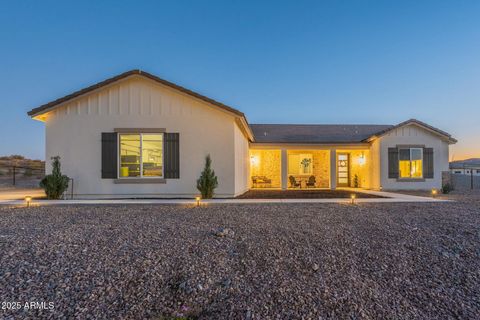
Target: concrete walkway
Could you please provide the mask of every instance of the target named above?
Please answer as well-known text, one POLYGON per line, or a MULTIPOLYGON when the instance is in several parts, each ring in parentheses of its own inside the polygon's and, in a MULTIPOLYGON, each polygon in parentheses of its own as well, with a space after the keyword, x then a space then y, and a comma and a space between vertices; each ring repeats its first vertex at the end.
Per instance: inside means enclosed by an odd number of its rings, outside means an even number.
MULTIPOLYGON (((33 200, 34 205, 100 205, 145 204, 195 204, 195 199, 93 199, 91 200, 33 200)), ((241 204, 264 203, 350 203, 352 199, 346 198, 329 199, 323 198, 312 198, 308 199, 218 199, 202 200, 201 203, 212 204, 241 204)), ((355 203, 390 203, 413 202, 443 202, 450 201, 428 197, 423 197, 389 192, 366 190, 361 190, 355 189, 356 192, 361 192, 386 197, 388 198, 359 198, 355 199, 355 203)), ((25 200, 12 200, 0 199, 0 205, 25 205, 25 200)), ((352 189, 343 189, 346 190, 354 190, 352 189)))
POLYGON ((38 188, 15 188, 11 187, 7 188, 3 187, 0 187, 0 201, 3 200, 23 200, 27 195, 32 197, 35 198, 40 198, 45 197, 45 194, 43 190, 38 188))

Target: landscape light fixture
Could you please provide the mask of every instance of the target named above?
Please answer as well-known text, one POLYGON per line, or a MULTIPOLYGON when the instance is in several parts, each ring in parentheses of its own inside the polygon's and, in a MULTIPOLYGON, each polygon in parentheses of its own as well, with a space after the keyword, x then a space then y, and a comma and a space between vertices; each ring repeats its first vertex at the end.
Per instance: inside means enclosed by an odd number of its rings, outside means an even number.
POLYGON ((198 195, 195 199, 196 201, 196 205, 197 207, 200 206, 200 201, 201 199, 198 195))
POLYGON ((26 195, 25 200, 27 207, 31 207, 30 206, 32 200, 32 197, 31 196, 27 196, 26 195))
POLYGON ((431 190, 432 197, 434 197, 435 198, 438 193, 437 188, 436 190, 435 188, 431 190))
POLYGON ((351 204, 355 204, 356 195, 355 194, 351 194, 350 199, 351 197, 351 204))

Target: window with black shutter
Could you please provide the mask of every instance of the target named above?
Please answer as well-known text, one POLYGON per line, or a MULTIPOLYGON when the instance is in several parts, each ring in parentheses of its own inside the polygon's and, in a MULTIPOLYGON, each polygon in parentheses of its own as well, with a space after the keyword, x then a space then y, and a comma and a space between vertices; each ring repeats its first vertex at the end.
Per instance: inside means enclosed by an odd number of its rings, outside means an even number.
POLYGON ((102 179, 116 179, 118 175, 117 160, 117 156, 118 136, 116 132, 104 132, 101 136, 101 175, 102 179))
POLYGON ((424 178, 429 179, 435 178, 434 177, 434 157, 433 148, 424 148, 423 151, 423 159, 424 175, 423 173, 424 178))
POLYGON ((165 141, 164 150, 164 158, 165 168, 164 173, 166 179, 179 179, 180 175, 179 144, 179 133, 165 133, 164 136, 165 141))
POLYGON ((397 148, 388 148, 388 178, 398 178, 399 176, 399 153, 397 148))

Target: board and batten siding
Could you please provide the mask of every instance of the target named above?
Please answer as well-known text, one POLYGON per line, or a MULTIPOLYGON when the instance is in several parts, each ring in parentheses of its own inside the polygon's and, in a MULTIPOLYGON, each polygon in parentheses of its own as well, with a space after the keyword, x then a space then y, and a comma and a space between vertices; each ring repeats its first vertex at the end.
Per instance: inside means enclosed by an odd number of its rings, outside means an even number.
MULTIPOLYGON (((437 135, 432 133, 427 130, 416 125, 411 124, 395 129, 381 137, 372 143, 371 149, 375 148, 374 153, 378 150, 378 158, 380 161, 380 177, 379 181, 373 183, 373 188, 377 189, 381 188, 385 190, 399 190, 403 189, 409 190, 422 189, 441 188, 442 184, 442 171, 448 171, 449 144, 437 135), (393 177, 389 177, 389 148, 395 148, 398 146, 421 146, 425 148, 432 148, 428 151, 433 153, 433 173, 433 178, 427 178, 420 181, 402 181, 393 177)), ((431 177, 432 175, 425 171, 424 167, 424 173, 431 177)))
POLYGON ((207 103, 142 77, 133 76, 74 100, 50 112, 45 122, 46 128, 46 148, 47 170, 51 172, 49 158, 56 155, 61 156, 62 171, 74 180, 76 198, 125 197, 193 197, 199 193, 196 187, 196 181, 204 167, 206 154, 211 154, 214 169, 218 177, 219 186, 216 190, 217 197, 230 197, 235 195, 237 191, 247 188, 235 179, 239 175, 235 164, 236 152, 244 149, 231 142, 238 138, 238 145, 248 144, 247 139, 236 136, 237 125, 234 116, 207 103), (101 169, 102 159, 101 132, 113 132, 115 128, 165 128, 166 132, 174 132, 179 134, 181 140, 179 153, 180 179, 172 179, 163 184, 115 184, 111 179, 102 179, 101 169))

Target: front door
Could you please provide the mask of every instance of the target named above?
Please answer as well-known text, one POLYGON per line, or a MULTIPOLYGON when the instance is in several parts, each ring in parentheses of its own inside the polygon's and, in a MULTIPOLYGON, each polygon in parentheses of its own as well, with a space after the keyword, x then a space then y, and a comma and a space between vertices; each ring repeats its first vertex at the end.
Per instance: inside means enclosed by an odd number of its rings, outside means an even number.
POLYGON ((350 186, 349 159, 349 154, 338 154, 337 159, 337 186, 342 187, 348 187, 350 186))

